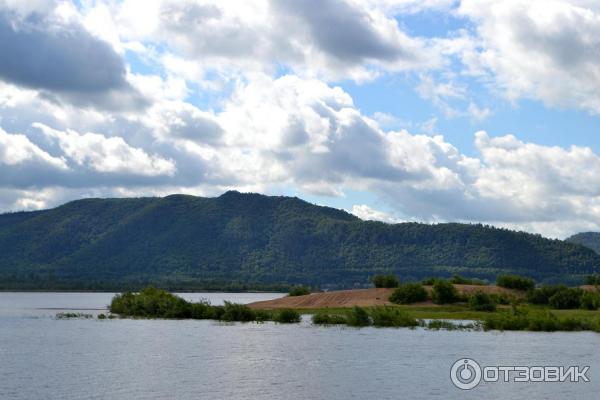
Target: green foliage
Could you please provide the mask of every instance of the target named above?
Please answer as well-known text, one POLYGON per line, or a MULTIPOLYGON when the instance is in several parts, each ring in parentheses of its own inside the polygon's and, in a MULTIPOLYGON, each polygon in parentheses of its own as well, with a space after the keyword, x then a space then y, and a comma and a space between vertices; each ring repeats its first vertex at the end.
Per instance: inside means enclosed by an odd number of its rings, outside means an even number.
POLYGON ((525 291, 533 289, 535 285, 533 279, 516 275, 501 274, 497 278, 496 285, 506 288, 525 291))
POLYGON ((288 288, 290 284, 302 282, 313 287, 343 287, 366 286, 374 274, 390 273, 416 280, 432 275, 447 276, 457 273, 491 279, 500 273, 529 275, 541 281, 563 281, 581 279, 584 275, 600 273, 600 255, 582 246, 526 233, 474 224, 426 224, 414 223, 388 224, 361 220, 343 211, 313 205, 296 198, 228 192, 217 198, 174 195, 161 198, 93 199, 75 201, 50 210, 0 215, 0 289, 69 289, 133 291, 152 285, 171 290, 236 290, 288 288))
POLYGON ((295 286, 291 288, 289 292, 289 296, 301 296, 310 294, 311 292, 309 288, 305 286, 295 286))
POLYGON ((225 301, 223 309, 223 313, 220 318, 221 320, 231 322, 235 321, 244 322, 254 321, 256 318, 255 314, 252 309, 245 305, 233 303, 225 301))
POLYGON ((581 304, 580 299, 583 294, 583 290, 579 288, 565 288, 560 290, 553 295, 549 298, 549 302, 550 307, 557 309, 571 309, 580 308, 581 304))
POLYGON ((275 322, 282 323, 299 323, 301 320, 301 316, 297 311, 289 309, 282 309, 275 313, 275 315, 273 319, 275 322))
POLYGON ((369 326, 371 322, 368 312, 363 308, 355 306, 348 312, 347 319, 347 325, 356 327, 360 327, 369 326))
POLYGON ((345 315, 337 314, 321 313, 317 313, 312 316, 312 320, 313 324, 330 325, 348 324, 348 320, 345 315))
POLYGON ((517 299, 513 296, 503 293, 492 293, 488 295, 492 301, 497 304, 506 305, 508 305, 516 301, 517 299))
POLYGON ((242 322, 272 320, 270 313, 254 311, 245 305, 225 302, 223 306, 213 306, 206 302, 191 303, 164 290, 148 287, 137 293, 128 292, 115 295, 112 300, 109 309, 111 313, 127 317, 178 319, 213 319, 225 321, 238 321, 242 322))
POLYGON ((448 304, 456 302, 460 299, 457 291, 455 287, 450 283, 446 281, 442 280, 436 280, 433 285, 433 289, 431 295, 432 301, 437 304, 448 304))
MULTIPOLYGON (((563 285, 544 285, 544 286, 528 291, 526 299, 530 304, 544 305, 548 305, 553 308, 558 309, 570 309, 582 307, 581 300, 584 293, 582 289, 578 288, 569 288, 563 285)), ((588 302, 587 305, 592 306, 593 303, 588 302)))
POLYGON ((448 281, 453 284, 475 285, 485 285, 487 284, 483 281, 479 279, 473 278, 465 278, 457 274, 454 274, 452 278, 448 281))
POLYGON ((600 275, 587 275, 585 279, 585 284, 589 285, 593 285, 596 286, 600 285, 600 275))
POLYGON ((580 300, 580 304, 581 308, 591 310, 598 310, 600 307, 600 292, 594 291, 596 292, 586 291, 581 295, 580 300))
POLYGON ((427 292, 421 284, 415 283, 405 283, 407 284, 402 284, 397 288, 393 292, 389 299, 390 302, 400 304, 410 304, 425 301, 429 298, 427 292))
POLYGON ((574 317, 559 318, 553 313, 547 310, 532 311, 526 308, 522 308, 516 312, 506 313, 494 313, 485 318, 482 324, 485 330, 518 330, 541 331, 572 331, 591 330, 598 331, 600 327, 600 321, 574 317))
POLYGON ((372 281, 376 288, 395 288, 399 286, 399 282, 398 278, 394 275, 389 274, 391 275, 375 275, 372 279, 372 281))
POLYGON ((191 308, 189 303, 183 299, 164 290, 148 287, 136 294, 129 292, 115 295, 112 300, 109 308, 112 313, 137 317, 160 318, 191 318, 191 308))
POLYGON ((190 304, 190 317, 194 319, 219 319, 224 312, 223 307, 219 307, 211 306, 209 302, 202 301, 200 302, 190 304))
POLYGON ((568 289, 565 285, 544 285, 538 288, 529 290, 526 297, 527 302, 534 304, 541 305, 545 305, 549 304, 549 300, 553 295, 562 290, 568 289))
POLYGON ((432 286, 435 282, 435 281, 439 279, 440 278, 431 277, 430 277, 423 279, 421 282, 422 285, 427 286, 432 286))
POLYGON ((407 312, 396 307, 382 306, 372 307, 370 311, 370 315, 372 319, 373 326, 380 327, 414 327, 418 325, 418 321, 407 312))
POLYGON ((496 304, 490 295, 487 294, 480 291, 476 291, 469 299, 469 307, 473 310, 478 311, 482 311, 491 312, 496 311, 496 304))

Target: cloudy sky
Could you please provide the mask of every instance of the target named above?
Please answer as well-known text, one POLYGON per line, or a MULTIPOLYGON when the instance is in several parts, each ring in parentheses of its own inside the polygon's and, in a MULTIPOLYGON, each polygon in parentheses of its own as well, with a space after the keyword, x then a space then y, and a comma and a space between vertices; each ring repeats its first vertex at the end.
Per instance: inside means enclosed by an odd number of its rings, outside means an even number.
POLYGON ((365 219, 392 221, 473 221, 530 231, 561 238, 579 231, 600 229, 600 3, 596 0, 276 0, 200 1, 164 0, 88 1, 0 0, 0 211, 29 210, 49 207, 83 197, 157 196, 175 193, 215 196, 229 189, 297 196, 319 204, 343 208, 365 219))

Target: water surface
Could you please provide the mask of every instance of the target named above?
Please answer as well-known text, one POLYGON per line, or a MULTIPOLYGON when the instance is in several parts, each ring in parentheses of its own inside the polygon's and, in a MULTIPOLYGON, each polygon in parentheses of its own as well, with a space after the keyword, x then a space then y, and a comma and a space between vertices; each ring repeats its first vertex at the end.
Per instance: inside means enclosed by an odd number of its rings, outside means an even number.
MULTIPOLYGON (((463 399, 511 398, 516 399, 596 399, 600 386, 600 358, 596 350, 600 345, 600 335, 595 333, 559 333, 434 331, 382 328, 314 327, 306 320, 300 325, 221 323, 213 321, 123 320, 55 320, 56 308, 81 309, 96 313, 107 305, 113 295, 102 293, 0 293, 0 399, 335 399, 463 399), (485 365, 590 365, 590 383, 512 383, 482 384, 470 391, 457 390, 450 382, 449 371, 453 361, 463 357, 470 357, 485 365)), ((216 294, 197 293, 182 295, 193 300, 204 298, 216 304, 225 300, 244 302, 273 298, 280 294, 216 294)))

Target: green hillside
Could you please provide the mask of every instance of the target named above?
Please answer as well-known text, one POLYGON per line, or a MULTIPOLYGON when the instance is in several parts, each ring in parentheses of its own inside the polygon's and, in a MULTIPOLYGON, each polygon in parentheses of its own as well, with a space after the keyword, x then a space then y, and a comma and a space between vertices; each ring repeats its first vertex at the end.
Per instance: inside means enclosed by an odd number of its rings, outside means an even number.
POLYGON ((577 244, 582 245, 591 249, 600 254, 600 232, 582 232, 584 233, 579 233, 572 236, 564 240, 568 242, 577 244))
POLYGON ((300 283, 325 287, 351 287, 367 285, 371 276, 377 273, 394 272, 404 279, 417 279, 433 275, 447 276, 455 273, 492 280, 500 272, 518 273, 547 281, 574 281, 587 274, 600 272, 600 255, 580 245, 529 234, 484 226, 451 223, 432 225, 413 223, 391 224, 363 221, 344 211, 313 205, 297 198, 228 192, 214 199, 175 194, 164 198, 90 199, 75 201, 50 210, 6 214, 0 215, 0 289, 81 289, 92 288, 121 289, 153 284, 173 289, 199 289, 231 287, 265 287, 272 285, 300 283))

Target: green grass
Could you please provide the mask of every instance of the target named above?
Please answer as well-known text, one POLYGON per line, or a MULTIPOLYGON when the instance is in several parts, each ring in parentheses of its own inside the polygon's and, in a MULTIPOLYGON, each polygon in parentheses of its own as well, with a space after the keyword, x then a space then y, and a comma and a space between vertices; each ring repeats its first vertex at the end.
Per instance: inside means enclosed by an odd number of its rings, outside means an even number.
MULTIPOLYGON (((469 309, 468 304, 454 304, 450 305, 434 306, 410 305, 393 305, 387 306, 408 312, 417 319, 422 319, 463 320, 469 320, 482 321, 487 317, 491 315, 506 314, 510 313, 511 308, 508 306, 499 306, 495 312, 474 311, 469 309)), ((547 310, 553 314, 560 318, 574 318, 593 319, 600 316, 600 311, 596 311, 580 309, 560 310, 552 310, 547 307, 541 306, 529 306, 533 313, 536 311, 541 312, 547 310)), ((320 308, 316 309, 295 309, 301 314, 335 314, 339 315, 344 314, 349 311, 349 308, 320 308)))
MULTIPOLYGON (((485 316, 491 314, 488 312, 483 312, 470 310, 468 305, 458 304, 452 304, 454 305, 432 306, 400 305, 391 305, 387 307, 396 308, 400 310, 409 311, 416 319, 454 319, 477 320, 482 320, 485 316)), ((302 314, 318 314, 322 313, 329 314, 342 314, 347 312, 350 308, 316 308, 314 309, 295 309, 302 314)), ((497 312, 502 312, 508 308, 499 307, 497 312)), ((580 312, 585 310, 576 310, 580 312)))

